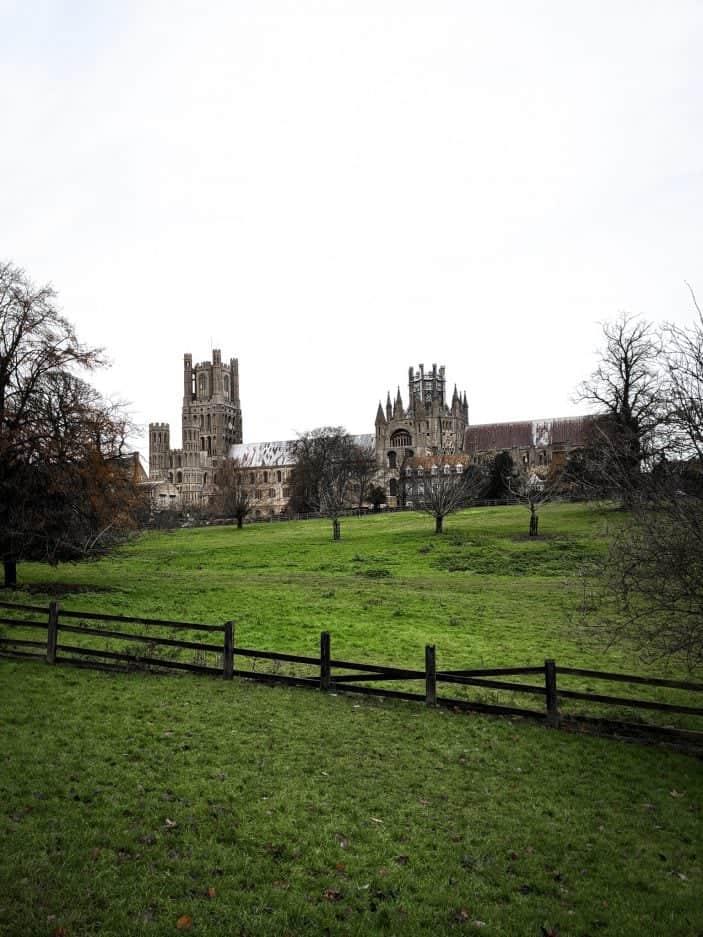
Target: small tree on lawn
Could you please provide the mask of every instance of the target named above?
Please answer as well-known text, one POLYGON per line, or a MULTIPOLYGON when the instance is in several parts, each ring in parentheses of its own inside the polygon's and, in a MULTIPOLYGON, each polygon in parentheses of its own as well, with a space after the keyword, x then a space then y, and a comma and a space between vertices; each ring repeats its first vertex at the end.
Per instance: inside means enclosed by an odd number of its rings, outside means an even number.
POLYGON ((435 464, 430 467, 430 473, 417 481, 417 493, 413 498, 413 503, 417 509, 434 517, 435 521, 435 534, 442 534, 445 517, 457 511, 478 497, 485 482, 484 472, 477 466, 465 466, 458 464, 453 473, 449 465, 435 464))
POLYGON ((292 510, 317 512, 331 519, 333 528, 333 540, 341 539, 340 517, 352 504, 355 466, 359 459, 359 448, 343 427, 324 427, 300 435, 296 444, 294 465, 291 477, 292 496, 290 501, 292 510))
POLYGON ((229 517, 235 517, 237 521, 237 528, 242 529, 245 518, 253 511, 254 503, 247 485, 244 471, 238 459, 226 458, 218 469, 215 476, 216 493, 215 498, 215 506, 218 512, 229 517))
POLYGON ((539 520, 538 512, 540 507, 552 499, 548 484, 534 473, 529 475, 521 475, 506 479, 506 484, 509 491, 518 501, 526 506, 530 512, 529 537, 537 537, 539 520))

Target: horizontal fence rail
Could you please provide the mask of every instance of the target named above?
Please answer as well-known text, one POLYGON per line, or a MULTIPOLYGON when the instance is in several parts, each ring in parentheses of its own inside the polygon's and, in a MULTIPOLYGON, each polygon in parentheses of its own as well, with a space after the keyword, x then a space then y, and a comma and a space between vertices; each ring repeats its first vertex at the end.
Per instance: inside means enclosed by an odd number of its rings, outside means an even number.
POLYGON ((53 601, 48 607, 0 602, 0 625, 19 630, 23 637, 0 634, 0 656, 44 660, 48 663, 116 671, 139 669, 173 670, 248 679, 419 702, 473 712, 532 718, 554 727, 572 722, 605 724, 616 729, 650 733, 696 741, 703 745, 703 732, 671 726, 610 720, 589 714, 562 712, 561 703, 573 700, 605 707, 698 717, 703 716, 702 706, 624 696, 564 687, 564 680, 582 679, 697 693, 703 692, 703 683, 559 666, 549 658, 540 666, 437 669, 435 646, 427 645, 423 669, 357 662, 332 657, 330 632, 321 633, 318 657, 236 646, 234 621, 219 625, 63 610, 53 601), (474 688, 527 696, 541 700, 539 709, 442 694, 440 688, 449 693, 451 689, 474 688), (163 629, 221 635, 218 643, 164 635, 163 629), (110 643, 103 647, 73 642, 71 636, 128 644, 126 648, 117 649, 110 643), (194 652, 191 661, 172 656, 157 656, 159 649, 175 652, 194 652), (299 672, 280 673, 280 664, 298 668, 299 672), (41 639, 25 635, 32 630, 42 632, 41 639), (394 683, 405 684, 396 690, 387 686, 394 683), (273 669, 257 669, 258 661, 273 669), (531 682, 508 679, 524 677, 531 682), (238 664, 251 661, 245 669, 238 664))

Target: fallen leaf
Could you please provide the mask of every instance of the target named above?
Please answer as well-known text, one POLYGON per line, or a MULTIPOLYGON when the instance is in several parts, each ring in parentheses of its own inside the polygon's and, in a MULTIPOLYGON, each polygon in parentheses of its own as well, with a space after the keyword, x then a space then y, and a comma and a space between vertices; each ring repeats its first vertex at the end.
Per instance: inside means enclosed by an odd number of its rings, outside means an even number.
POLYGON ((327 888, 322 892, 325 898, 330 901, 339 901, 342 897, 341 893, 338 889, 332 888, 327 888))
POLYGON ((174 821, 167 817, 165 820, 165 825, 168 830, 177 826, 177 822, 174 821))
POLYGON ((97 861, 100 855, 101 849, 95 846, 92 850, 91 854, 93 862, 97 861))
POLYGON ((419 802, 421 805, 425 806, 429 805, 430 801, 426 799, 422 798, 424 799, 420 799, 419 802))
POLYGON ((394 861, 399 865, 407 865, 410 858, 406 855, 400 855, 395 857, 394 861))
POLYGON ((341 849, 346 849, 348 844, 348 840, 343 834, 335 833, 335 838, 339 845, 341 849))
POLYGON ((206 894, 208 898, 212 898, 216 897, 217 893, 215 888, 211 886, 206 889, 206 894))
POLYGON ((340 872, 345 870, 346 864, 341 862, 337 863, 335 867, 337 872, 340 872))
POLYGON ((389 872, 386 868, 380 868, 378 874, 383 877, 388 876, 389 872))
POLYGON ((279 880, 272 882, 272 888, 279 890, 286 890, 290 887, 290 883, 286 880, 279 880))
POLYGON ((188 930, 192 928, 193 922, 193 918, 187 915, 183 915, 177 919, 176 925, 177 929, 182 930, 188 930))
POLYGON ((455 920, 461 923, 464 923, 470 919, 470 914, 468 909, 462 907, 455 912, 454 916, 455 920))
POLYGON ((671 797, 676 799, 686 797, 685 792, 680 792, 674 789, 669 792, 669 793, 671 797))
POLYGON ((382 824, 384 821, 381 819, 374 817, 370 817, 370 820, 375 823, 380 824, 382 824))

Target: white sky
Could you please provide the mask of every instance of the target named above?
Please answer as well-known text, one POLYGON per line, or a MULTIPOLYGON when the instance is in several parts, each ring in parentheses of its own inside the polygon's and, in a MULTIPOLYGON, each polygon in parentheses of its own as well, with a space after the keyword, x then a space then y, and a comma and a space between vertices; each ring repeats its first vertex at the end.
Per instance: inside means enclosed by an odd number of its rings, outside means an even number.
POLYGON ((573 388, 594 367, 601 323, 625 309, 659 320, 693 321, 686 279, 703 295, 703 3, 698 0, 580 1, 326 0, 51 2, 0 0, 0 257, 19 263, 36 282, 54 282, 63 310, 86 342, 105 346, 115 364, 98 382, 101 389, 128 399, 139 422, 170 421, 173 447, 179 445, 183 352, 207 360, 213 346, 239 359, 245 442, 287 438, 320 424, 344 424, 351 433, 371 432, 378 400, 400 385, 405 401, 408 365, 446 364, 448 383, 468 392, 471 423, 576 413, 573 388))

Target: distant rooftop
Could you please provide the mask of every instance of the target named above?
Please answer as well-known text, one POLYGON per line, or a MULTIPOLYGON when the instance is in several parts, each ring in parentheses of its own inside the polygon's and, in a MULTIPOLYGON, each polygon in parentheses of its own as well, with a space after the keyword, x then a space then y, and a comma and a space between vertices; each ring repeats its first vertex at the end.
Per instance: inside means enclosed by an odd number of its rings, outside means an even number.
POLYGON ((464 443, 464 451, 508 450, 516 447, 580 446, 585 443, 588 429, 593 426, 594 416, 589 415, 546 419, 469 425, 465 430, 464 443))
MULTIPOLYGON (((236 458, 242 466, 246 468, 255 466, 278 467, 292 464, 295 460, 295 446, 299 440, 272 441, 242 444, 236 444, 230 447, 229 458, 236 458)), ((376 437, 372 434, 362 434, 351 437, 357 445, 364 447, 374 447, 376 437)))

